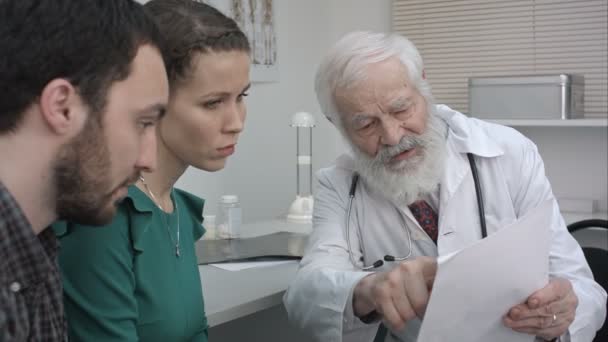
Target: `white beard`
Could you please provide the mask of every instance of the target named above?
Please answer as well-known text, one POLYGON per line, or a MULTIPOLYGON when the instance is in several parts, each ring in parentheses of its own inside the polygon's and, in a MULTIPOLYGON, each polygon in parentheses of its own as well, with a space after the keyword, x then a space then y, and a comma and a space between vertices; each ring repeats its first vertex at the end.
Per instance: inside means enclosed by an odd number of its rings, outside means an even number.
POLYGON ((416 135, 404 136, 398 145, 382 147, 374 157, 370 157, 348 140, 355 158, 355 168, 369 186, 397 204, 406 206, 418 200, 421 195, 434 192, 438 187, 443 170, 446 156, 446 144, 447 124, 434 112, 434 106, 429 106, 430 110, 428 116, 427 129, 422 135, 416 135), (400 162, 390 164, 390 160, 395 156, 414 147, 418 148, 416 154, 400 162))

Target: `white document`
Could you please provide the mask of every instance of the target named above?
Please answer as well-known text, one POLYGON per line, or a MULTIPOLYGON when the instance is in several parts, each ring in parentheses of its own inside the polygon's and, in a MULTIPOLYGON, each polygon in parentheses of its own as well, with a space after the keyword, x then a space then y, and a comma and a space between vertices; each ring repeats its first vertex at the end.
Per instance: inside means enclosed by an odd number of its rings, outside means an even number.
POLYGON ((534 292, 544 287, 548 282, 548 262, 550 235, 550 222, 552 215, 552 202, 548 201, 543 203, 521 219, 469 247, 447 257, 438 259, 438 270, 434 283, 432 293, 418 337, 418 342, 464 341, 469 342, 527 342, 534 341, 534 336, 518 333, 504 326, 502 319, 511 307, 523 302, 534 292))
POLYGON ((258 261, 238 262, 222 263, 212 264, 208 264, 211 266, 230 271, 238 271, 246 269, 255 268, 259 268, 275 266, 284 264, 293 263, 297 264, 300 260, 280 260, 278 261, 258 261))

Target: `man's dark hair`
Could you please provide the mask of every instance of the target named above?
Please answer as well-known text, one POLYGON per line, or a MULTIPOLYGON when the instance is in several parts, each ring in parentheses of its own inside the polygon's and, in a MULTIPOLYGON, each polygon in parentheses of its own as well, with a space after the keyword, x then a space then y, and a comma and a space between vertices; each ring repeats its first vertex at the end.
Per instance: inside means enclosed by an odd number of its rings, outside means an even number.
POLYGON ((151 0, 144 5, 149 12, 154 18, 166 42, 162 52, 168 75, 169 81, 172 86, 181 81, 187 80, 193 65, 193 59, 199 53, 241 51, 249 53, 250 49, 249 42, 246 36, 234 20, 228 17, 215 8, 202 2, 191 0, 151 0))
POLYGON ((26 109, 39 98, 44 87, 53 79, 62 78, 69 80, 94 114, 101 113, 105 107, 107 94, 112 83, 125 79, 130 75, 132 61, 141 45, 148 44, 161 48, 161 37, 154 22, 141 5, 131 0, 0 0, 0 134, 16 130, 26 109))

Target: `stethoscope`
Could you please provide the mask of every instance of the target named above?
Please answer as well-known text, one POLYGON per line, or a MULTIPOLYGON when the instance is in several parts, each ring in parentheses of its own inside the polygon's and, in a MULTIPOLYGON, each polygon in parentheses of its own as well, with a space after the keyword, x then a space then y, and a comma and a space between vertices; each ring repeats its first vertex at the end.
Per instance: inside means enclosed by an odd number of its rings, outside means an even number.
MULTIPOLYGON (((487 233, 484 209, 483 198, 477 170, 473 154, 467 153, 468 158, 474 182, 475 188, 481 229, 482 239, 487 237, 487 233)), ((353 201, 355 194, 359 178, 359 173, 354 173, 349 192, 349 199, 346 220, 346 237, 349 255, 352 264, 357 265, 354 259, 350 239, 350 219, 353 201)), ((362 270, 369 271, 383 266, 385 262, 403 261, 411 257, 412 251, 412 240, 410 231, 405 226, 405 222, 403 222, 408 238, 408 247, 409 253, 404 256, 398 257, 390 255, 385 255, 383 259, 375 261, 372 265, 361 267, 362 270)))

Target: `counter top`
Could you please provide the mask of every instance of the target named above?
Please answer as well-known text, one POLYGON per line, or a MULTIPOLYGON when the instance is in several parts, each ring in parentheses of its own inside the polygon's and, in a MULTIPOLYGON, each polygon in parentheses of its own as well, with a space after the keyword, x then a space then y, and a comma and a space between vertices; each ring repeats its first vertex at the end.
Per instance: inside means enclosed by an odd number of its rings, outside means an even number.
MULTIPOLYGON (((298 266, 297 260, 288 263, 269 267, 249 269, 238 271, 227 271, 208 265, 199 267, 203 289, 208 322, 211 327, 261 311, 282 303, 282 297, 296 273, 298 266)), ((287 222, 286 220, 277 219, 242 225, 242 236, 251 237, 285 231, 307 233, 311 232, 311 224, 303 224, 287 222)), ((563 216, 567 224, 583 219, 594 218, 608 219, 608 213, 596 213, 592 214, 564 212, 563 216)), ((578 238, 583 243, 580 238, 589 240, 584 233, 578 238)))
MULTIPOLYGON (((298 266, 298 261, 293 261, 288 263, 269 267, 232 271, 223 270, 213 266, 207 265, 199 267, 205 302, 205 309, 209 323, 211 327, 281 304, 283 295, 296 273, 298 266)), ((311 224, 294 223, 279 219, 246 224, 242 224, 241 229, 242 237, 251 237, 283 231, 302 233, 311 233, 311 224)))

